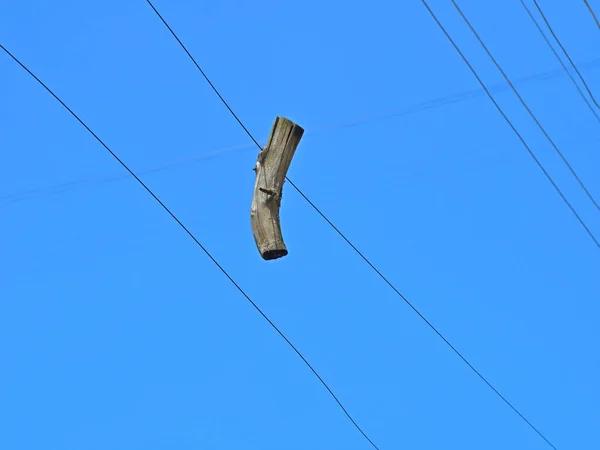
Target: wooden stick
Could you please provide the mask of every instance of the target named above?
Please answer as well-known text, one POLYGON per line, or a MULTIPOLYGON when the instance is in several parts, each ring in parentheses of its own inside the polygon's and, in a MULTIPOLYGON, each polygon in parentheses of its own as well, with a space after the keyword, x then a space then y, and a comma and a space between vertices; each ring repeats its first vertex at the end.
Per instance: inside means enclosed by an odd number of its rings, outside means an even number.
POLYGON ((276 117, 267 144, 259 153, 255 168, 256 178, 251 208, 251 218, 252 230, 257 247, 263 259, 268 260, 276 259, 287 255, 288 253, 281 234, 279 210, 282 196, 282 188, 292 159, 304 132, 302 128, 291 121, 282 117, 276 117))

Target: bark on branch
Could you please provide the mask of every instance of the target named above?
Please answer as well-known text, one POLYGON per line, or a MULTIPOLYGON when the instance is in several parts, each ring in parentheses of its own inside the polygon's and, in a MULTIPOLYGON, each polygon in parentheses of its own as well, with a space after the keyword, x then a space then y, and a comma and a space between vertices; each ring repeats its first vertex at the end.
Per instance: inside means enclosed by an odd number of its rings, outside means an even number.
POLYGON ((304 132, 302 128, 289 120, 278 116, 273 125, 267 145, 260 151, 255 168, 256 178, 250 214, 253 234, 259 251, 264 260, 268 260, 280 258, 288 254, 281 234, 279 210, 281 202, 283 185, 292 159, 304 132))

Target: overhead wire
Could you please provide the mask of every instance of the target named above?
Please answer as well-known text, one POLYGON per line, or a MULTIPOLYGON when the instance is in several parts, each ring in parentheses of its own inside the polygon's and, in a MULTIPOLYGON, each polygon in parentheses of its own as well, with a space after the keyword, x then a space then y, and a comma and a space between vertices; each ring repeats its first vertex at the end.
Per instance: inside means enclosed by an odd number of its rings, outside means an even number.
MULTIPOLYGON (((109 183, 122 180, 131 179, 129 174, 115 173, 101 175, 97 177, 86 178, 50 185, 43 186, 9 194, 0 195, 0 206, 16 203, 39 195, 63 193, 80 187, 98 184, 109 183)), ((176 168, 188 164, 208 159, 238 150, 253 148, 253 145, 239 145, 236 146, 218 149, 213 151, 197 153, 186 157, 160 162, 147 168, 135 171, 139 175, 144 175, 162 172, 176 168)))
MULTIPOLYGON (((568 206, 572 212, 600 249, 600 244, 566 198, 560 189, 546 170, 512 122, 504 112, 489 91, 482 79, 440 21, 437 16, 431 8, 426 0, 420 0, 437 25, 468 67, 484 90, 496 108, 527 150, 529 154, 553 186, 559 195, 568 206)), ((519 413, 522 419, 552 448, 557 450, 557 448, 543 433, 528 420, 519 413)))
POLYGON ((587 98, 577 82, 573 76, 570 72, 560 56, 542 29, 539 23, 531 11, 527 6, 524 0, 520 0, 521 4, 534 24, 536 28, 558 61, 565 72, 566 73, 577 90, 580 96, 584 101, 589 109, 595 117, 600 124, 600 117, 590 102, 587 98))
POLYGON ((365 439, 369 442, 371 446, 377 450, 380 450, 358 424, 329 386, 300 351, 251 298, 245 291, 233 278, 191 231, 171 210, 139 177, 114 151, 110 149, 106 143, 52 90, 14 55, 0 43, 0 48, 30 75, 70 113, 103 147, 144 189, 168 214, 185 232, 208 257, 271 327, 280 336, 305 364, 325 388, 346 416, 365 439))
POLYGON ((494 57, 491 52, 465 15, 455 0, 451 0, 456 9, 489 57, 505 79, 525 109, 554 149, 571 173, 587 196, 591 201, 600 213, 600 206, 569 162, 529 107, 523 98, 514 86, 505 72, 494 57))
POLYGON ((441 23, 426 1, 422 0, 421 1, 449 41, 453 46, 473 74, 479 83, 484 89, 496 108, 524 146, 528 153, 545 176, 552 185, 560 197, 565 203, 598 248, 600 248, 600 243, 569 201, 546 169, 522 136, 497 102, 475 69, 441 23))
MULTIPOLYGON (((351 119, 305 128, 304 136, 308 136, 331 131, 345 129, 362 125, 379 120, 401 117, 447 105, 451 105, 469 99, 474 99, 486 95, 484 89, 472 89, 466 91, 416 103, 398 108, 391 108, 351 119)), ((49 195, 67 192, 81 187, 124 180, 129 178, 129 174, 105 174, 97 177, 93 177, 38 187, 17 192, 0 194, 0 208, 15 203, 34 198, 40 195, 49 195)), ((212 151, 195 153, 187 156, 171 160, 162 161, 148 168, 136 170, 139 175, 143 175, 166 171, 205 159, 223 155, 238 150, 245 150, 254 148, 254 144, 248 144, 217 149, 212 151)), ((536 73, 515 79, 512 84, 517 85, 556 78, 564 72, 560 69, 536 73)), ((586 62, 580 63, 579 68, 590 70, 600 68, 600 58, 586 62)), ((503 92, 510 89, 508 83, 498 83, 487 87, 491 92, 496 93, 503 92)), ((594 108, 592 113, 596 114, 594 108)))
MULTIPOLYGON (((374 120, 402 116, 425 110, 433 109, 445 105, 453 104, 463 100, 475 98, 481 95, 486 96, 484 89, 471 89, 460 93, 447 95, 439 98, 417 103, 403 108, 389 110, 367 115, 342 122, 325 125, 318 127, 317 129, 307 130, 304 135, 333 129, 338 129, 363 124, 374 120)), ((518 78, 513 81, 514 85, 522 84, 533 81, 537 81, 551 79, 559 76, 563 72, 559 69, 542 72, 518 78)), ((503 92, 511 87, 506 83, 498 83, 487 87, 492 92, 503 92)), ((590 70, 597 68, 598 59, 592 61, 581 63, 580 67, 590 70)))
POLYGON ((594 20, 600 30, 600 22, 593 10, 591 6, 587 0, 583 0, 589 11, 594 20))
POLYGON ((585 79, 581 73, 558 37, 555 32, 545 15, 537 0, 533 0, 535 6, 551 34, 567 58, 569 62, 578 76, 589 95, 592 101, 597 108, 600 108, 599 104, 596 100, 585 79))
MULTIPOLYGON (((556 450, 556 448, 499 390, 492 385, 490 381, 469 362, 466 358, 407 298, 395 286, 332 222, 287 176, 286 179, 292 186, 327 223, 359 256, 419 317, 471 370, 480 379, 514 412, 532 429, 547 442, 550 446, 556 450)), ((260 150, 261 147, 221 95, 192 55, 150 0, 146 1, 182 48, 197 68, 209 85, 239 124, 257 146, 260 150)), ((481 85, 489 96, 490 95, 486 85, 481 85)))

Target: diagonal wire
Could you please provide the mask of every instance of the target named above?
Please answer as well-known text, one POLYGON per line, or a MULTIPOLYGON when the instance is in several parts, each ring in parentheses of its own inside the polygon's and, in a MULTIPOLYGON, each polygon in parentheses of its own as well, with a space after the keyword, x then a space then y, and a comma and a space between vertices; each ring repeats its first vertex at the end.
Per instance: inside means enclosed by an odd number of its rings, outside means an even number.
MULTIPOLYGON (((147 2, 199 71, 212 89, 238 123, 259 149, 263 149, 260 145, 216 88, 204 71, 174 31, 166 21, 150 0, 147 0, 147 2)), ((592 239, 598 248, 600 248, 600 243, 568 200, 523 139, 516 129, 502 111, 493 98, 488 89, 478 76, 472 67, 456 46, 456 48, 477 77, 481 85, 510 125, 517 134, 525 146, 540 168, 555 188, 560 196, 592 239)), ((526 104, 522 101, 524 105, 530 113, 542 131, 552 144, 579 183, 582 188, 599 211, 600 207, 568 162, 529 109, 526 104)), ((305 194, 286 176, 286 179, 302 197, 308 200, 305 194)), ((309 203, 330 225, 334 225, 327 218, 310 200, 309 203)), ((516 94, 522 99, 506 75, 505 77, 516 94)), ((344 240, 349 241, 338 229, 333 227, 344 240)), ((427 6, 428 10, 432 12, 424 0, 420 0, 427 6)), ((504 73, 498 65, 499 69, 504 73)))
MULTIPOLYGON (((332 228, 367 264, 428 326, 491 390, 523 420, 554 449, 557 450, 550 442, 511 402, 492 385, 490 381, 469 362, 466 358, 399 290, 395 286, 391 281, 380 272, 377 268, 325 215, 287 176, 286 179, 294 188, 309 204, 332 228)), ((147 2, 180 45, 221 100, 234 117, 250 137, 257 145, 260 150, 260 146, 220 94, 188 50, 172 29, 151 2, 147 0, 147 2)), ((490 95, 486 86, 482 84, 482 86, 488 95, 490 95)), ((600 244, 596 241, 597 244, 600 248, 600 244)))
POLYGON ((596 107, 600 109, 600 106, 596 100, 588 85, 567 51, 555 33, 552 27, 546 17, 537 0, 533 0, 535 6, 549 30, 552 35, 565 55, 578 76, 596 107))
MULTIPOLYGON (((474 89, 421 102, 399 108, 388 109, 341 122, 327 123, 305 131, 304 136, 339 129, 343 129, 361 125, 378 120, 401 117, 455 103, 465 100, 477 98, 481 95, 485 96, 485 92, 481 89, 474 89)), ((34 198, 39 195, 62 193, 87 185, 117 181, 129 178, 128 174, 113 176, 109 174, 105 176, 91 179, 83 179, 29 189, 25 191, 0 195, 0 208, 6 205, 34 198)), ((197 153, 185 158, 159 162, 156 166, 136 171, 139 175, 171 169, 189 162, 194 162, 201 158, 213 156, 223 152, 242 149, 252 148, 251 144, 216 150, 204 153, 197 153)), ((523 84, 527 82, 548 80, 560 76, 563 71, 555 70, 533 74, 518 78, 512 82, 516 85, 523 84)), ((600 64, 600 58, 586 62, 580 63, 578 67, 589 70, 597 69, 600 64)), ((510 88, 505 82, 487 86, 491 92, 502 92, 510 88)), ((593 115, 597 115, 594 109, 592 108, 593 115)), ((583 96, 584 100, 589 104, 587 98, 583 96)), ((565 72, 572 78, 568 70, 565 72)), ((575 84, 580 91, 579 86, 575 84)))
POLYGON ((520 0, 523 7, 539 32, 550 49, 576 88, 579 94, 586 104, 599 123, 600 123, 600 117, 583 92, 573 76, 567 68, 565 64, 558 53, 555 49, 550 41, 545 34, 537 20, 534 16, 531 11, 527 6, 524 0, 520 0))
POLYGON ((600 243, 571 204, 539 160, 524 139, 493 97, 488 89, 473 67, 448 33, 431 9, 425 0, 421 0, 436 22, 445 35, 449 40, 474 75, 481 86, 485 89, 488 96, 507 123, 525 147, 529 154, 531 156, 555 189, 560 197, 566 204, 598 248, 600 248, 600 243))
MULTIPOLYGON (((406 116, 466 100, 477 98, 481 95, 485 96, 485 92, 481 89, 473 89, 466 91, 416 103, 398 108, 388 109, 341 122, 328 123, 305 131, 304 136, 362 125, 374 121, 406 116)), ((57 184, 38 187, 19 192, 0 195, 0 208, 10 204, 34 198, 39 195, 44 195, 62 193, 84 186, 130 179, 128 174, 117 175, 113 174, 106 174, 100 177, 74 180, 57 184)), ((254 144, 248 144, 214 150, 209 152, 195 153, 189 156, 172 160, 162 161, 146 169, 136 170, 136 174, 141 175, 170 170, 188 163, 195 163, 202 159, 217 156, 230 151, 253 148, 254 144)), ((548 80, 560 76, 564 71, 555 69, 518 78, 512 83, 519 85, 527 82, 548 80)), ((489 91, 496 93, 502 92, 511 88, 505 83, 500 83, 488 86, 489 91)), ((587 62, 581 63, 580 67, 590 70, 600 67, 600 58, 587 62)))
POLYGON ((587 0, 583 0, 593 18, 597 25, 600 30, 600 22, 596 15, 595 14, 591 6, 587 0))
POLYGON ((104 142, 99 136, 95 134, 83 120, 71 109, 44 83, 29 69, 0 43, 0 48, 5 52, 30 75, 50 94, 94 137, 117 162, 140 184, 171 217, 187 234, 195 243, 210 259, 235 287, 300 358, 326 389, 347 417, 369 443, 377 450, 379 449, 360 427, 328 385, 315 369, 297 348, 238 284, 224 268, 201 243, 195 236, 166 205, 104 142))
MULTIPOLYGON (((6 195, 0 195, 0 207, 10 204, 26 200, 41 194, 46 194, 48 195, 62 193, 81 187, 103 183, 112 183, 118 181, 131 179, 128 173, 114 173, 98 177, 75 180, 58 184, 44 186, 6 195)), ((135 171, 139 175, 143 175, 170 170, 189 164, 224 154, 224 153, 242 149, 253 148, 250 144, 238 146, 223 148, 209 152, 198 153, 185 158, 161 162, 151 167, 135 171)))
MULTIPOLYGON (((568 201, 562 192, 537 158, 522 136, 515 127, 488 90, 484 83, 466 57, 441 23, 436 15, 432 10, 426 0, 420 0, 440 29, 461 57, 476 78, 479 83, 486 91, 491 101, 528 151, 531 156, 561 197, 569 207, 599 248, 600 244, 593 235, 568 201)), ((509 405, 551 448, 558 450, 547 437, 539 430, 514 407, 510 404, 509 405)))
POLYGON ((533 113, 499 64, 483 41, 463 12, 455 0, 451 0, 453 5, 474 35, 494 64, 501 73, 523 106, 555 150, 577 181, 580 186, 598 210, 600 213, 600 206, 575 171, 561 151, 546 131, 537 118, 533 113))

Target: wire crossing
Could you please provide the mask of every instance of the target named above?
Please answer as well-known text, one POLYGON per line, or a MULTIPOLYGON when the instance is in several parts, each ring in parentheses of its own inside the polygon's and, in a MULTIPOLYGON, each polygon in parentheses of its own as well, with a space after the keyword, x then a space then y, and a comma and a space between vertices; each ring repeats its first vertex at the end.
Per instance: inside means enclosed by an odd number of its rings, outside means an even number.
POLYGON ((539 32, 550 49, 577 90, 579 94, 586 104, 599 123, 600 123, 600 117, 583 92, 573 76, 567 68, 558 53, 553 46, 550 41, 545 34, 540 25, 524 1, 525 0, 520 0, 521 4, 525 10, 539 32))
POLYGON ((299 350, 250 297, 240 286, 199 240, 152 190, 112 151, 97 134, 95 134, 87 124, 71 109, 44 83, 29 69, 0 43, 0 48, 5 52, 30 75, 49 93, 95 138, 116 161, 139 183, 171 217, 189 236, 195 243, 210 259, 235 287, 255 309, 279 335, 299 357, 316 377, 325 388, 354 426, 371 445, 374 449, 379 450, 379 449, 361 428, 329 386, 299 350))
MULTIPOLYGON (((511 88, 543 134, 551 144, 557 153, 568 168, 588 197, 600 212, 600 206, 594 198, 563 154, 551 138, 523 99, 497 61, 493 56, 481 38, 456 2, 455 0, 451 0, 456 9, 460 15, 490 58, 499 70, 511 88)), ((589 228, 584 223, 580 216, 576 215, 584 226, 589 232, 589 228)), ((592 237, 598 246, 600 247, 596 239, 592 234, 592 237)), ((575 211, 569 203, 569 205, 574 213, 575 211)))
MULTIPOLYGON (((286 179, 292 186, 344 241, 348 244, 373 271, 403 300, 454 353, 509 407, 530 427, 548 443, 551 447, 557 450, 551 443, 519 410, 488 381, 486 377, 474 367, 458 349, 452 345, 450 341, 405 297, 388 278, 383 275, 377 268, 327 217, 287 176, 286 179)), ((216 94, 244 130, 260 150, 261 147, 221 95, 200 66, 173 30, 155 7, 150 0, 147 0, 147 2, 191 60, 216 94)), ((492 97, 486 86, 481 83, 488 96, 492 97)))
MULTIPOLYGON (((425 0, 421 1, 437 25, 461 57, 476 78, 479 83, 485 90, 491 100, 502 116, 526 148, 528 152, 551 183, 555 188, 560 196, 566 203, 599 248, 600 244, 596 239, 588 228, 568 201, 560 189, 556 184, 518 131, 493 97, 473 67, 462 52, 458 46, 441 23, 436 15, 425 0)), ((551 441, 517 410, 513 406, 513 410, 553 449, 558 450, 551 441)), ((456 5, 454 0, 452 2, 456 5)))
MULTIPOLYGON (((567 58, 569 62, 577 74, 588 93, 593 102, 598 109, 600 107, 584 78, 571 58, 569 54, 555 33, 552 27, 546 17, 537 0, 533 0, 535 6, 550 32, 567 58)), ((596 18, 591 9, 588 5, 595 19, 596 18)))
POLYGON ((472 25, 463 12, 455 0, 451 0, 456 9, 461 17, 465 22, 492 61, 499 70, 515 94, 546 138, 550 143, 588 197, 599 211, 600 213, 600 206, 596 201, 585 185, 561 151, 548 134, 537 118, 533 113, 499 64, 472 25))
POLYGON ((458 53, 462 59, 476 78, 478 82, 486 92, 487 95, 507 123, 519 139, 537 165, 555 189, 558 194, 568 207, 598 248, 600 248, 600 243, 586 224, 571 204, 538 158, 511 121, 499 105, 477 72, 441 23, 435 14, 431 9, 425 0, 421 1, 446 37, 458 53))
MULTIPOLYGON (((389 109, 343 121, 339 121, 323 124, 305 131, 304 136, 363 125, 370 122, 406 116, 477 98, 481 95, 486 95, 482 89, 472 89, 466 91, 416 103, 397 108, 389 109)), ((10 204, 35 198, 40 195, 48 195, 64 193, 78 188, 96 184, 114 182, 130 178, 129 174, 107 174, 101 177, 82 179, 51 185, 41 186, 23 191, 0 195, 0 209, 10 204)), ((245 144, 192 154, 183 158, 162 161, 150 167, 138 170, 134 169, 138 175, 142 175, 169 170, 207 158, 219 156, 225 153, 254 148, 254 144, 245 144)), ((543 81, 556 78, 563 74, 563 70, 555 69, 549 71, 533 74, 515 79, 512 84, 518 85, 536 81, 543 81)), ((580 69, 595 70, 600 66, 600 59, 596 59, 579 64, 580 69)), ((505 82, 487 86, 490 91, 497 94, 511 88, 505 82)), ((594 114, 596 115, 595 109, 590 105, 594 114)), ((568 71, 568 75, 572 77, 568 71)))

